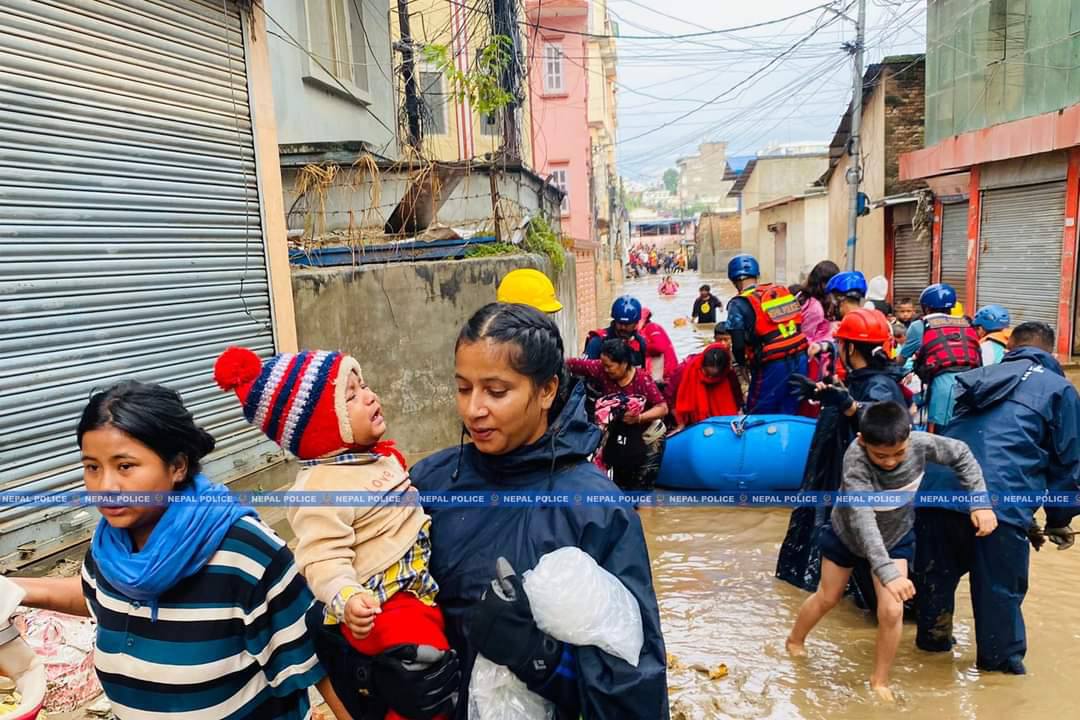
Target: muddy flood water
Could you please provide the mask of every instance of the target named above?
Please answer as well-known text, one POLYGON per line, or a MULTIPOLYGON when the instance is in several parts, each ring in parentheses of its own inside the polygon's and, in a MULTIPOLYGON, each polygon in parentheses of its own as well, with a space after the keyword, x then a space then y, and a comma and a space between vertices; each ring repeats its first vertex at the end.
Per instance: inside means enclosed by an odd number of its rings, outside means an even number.
MULTIPOLYGON (((669 676, 672 717, 677 720, 748 719, 753 718, 855 720, 896 717, 915 719, 1077 717, 1080 687, 1080 547, 1061 552, 1048 546, 1032 556, 1029 592, 1024 607, 1028 636, 1027 677, 977 672, 970 599, 965 581, 958 594, 955 634, 958 643, 951 654, 925 654, 914 647, 915 626, 908 623, 892 673, 897 706, 885 706, 871 698, 867 681, 872 663, 876 628, 873 619, 846 600, 814 630, 807 643, 808 657, 793 661, 784 651, 784 640, 806 593, 774 578, 776 556, 787 527, 788 509, 659 508, 642 511, 668 652, 673 664, 669 676), (726 676, 711 680, 717 673, 720 664, 727 666, 726 676)), ((682 289, 675 298, 659 298, 656 275, 626 282, 626 291, 640 297, 671 336, 681 358, 700 349, 712 332, 674 326, 675 318, 688 316, 701 279, 692 273, 677 277, 682 289)), ((725 280, 708 278, 715 294, 726 299, 732 286, 725 280)))

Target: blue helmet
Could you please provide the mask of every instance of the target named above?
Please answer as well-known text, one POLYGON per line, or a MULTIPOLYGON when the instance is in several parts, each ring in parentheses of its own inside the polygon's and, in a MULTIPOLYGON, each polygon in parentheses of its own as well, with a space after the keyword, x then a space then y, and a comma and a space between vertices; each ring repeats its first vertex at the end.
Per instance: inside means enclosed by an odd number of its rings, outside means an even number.
POLYGON ((831 294, 835 293, 839 295, 861 299, 865 298, 868 287, 867 282, 863 273, 856 271, 847 271, 838 273, 831 278, 826 286, 826 293, 831 294))
POLYGON ((957 297, 954 288, 944 282, 928 286, 921 294, 919 301, 921 306, 928 311, 935 311, 948 312, 956 305, 957 297))
POLYGON ((756 278, 760 277, 760 270, 758 261, 752 255, 746 254, 740 254, 731 258, 728 264, 728 268, 727 272, 729 280, 733 282, 741 279, 750 278, 756 278))
POLYGON ((642 313, 642 307, 640 302, 635 298, 627 294, 616 299, 613 304, 611 311, 611 316, 614 322, 621 323, 636 323, 640 320, 642 313))
POLYGON ((992 332, 1006 329, 1011 323, 1010 316, 1008 310, 1003 306, 994 304, 986 306, 978 310, 973 319, 972 325, 983 328, 986 332, 992 332))

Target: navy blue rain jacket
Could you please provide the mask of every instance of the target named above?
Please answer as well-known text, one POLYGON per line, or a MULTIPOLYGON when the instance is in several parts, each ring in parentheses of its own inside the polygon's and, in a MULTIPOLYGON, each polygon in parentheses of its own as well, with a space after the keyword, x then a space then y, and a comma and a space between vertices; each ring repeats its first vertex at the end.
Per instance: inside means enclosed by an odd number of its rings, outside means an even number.
MULTIPOLYGON (((961 374, 956 385, 956 415, 943 434, 967 443, 981 466, 989 492, 993 495, 1050 491, 1078 491, 1080 483, 1080 396, 1052 355, 1034 347, 1023 347, 1005 355, 1001 363, 961 374)), ((1033 524, 1034 507, 1023 507, 1003 500, 995 509, 999 521, 1025 529, 1033 524)), ((932 465, 928 469, 923 490, 959 491, 959 485, 948 468, 932 465)), ((1047 523, 1049 527, 1064 527, 1077 512, 1075 507, 1046 507, 1047 523)))
MULTIPOLYGON (((583 503, 579 505, 543 507, 431 507, 432 574, 439 584, 438 602, 444 614, 448 639, 462 659, 462 689, 455 716, 459 720, 467 718, 467 688, 476 654, 464 632, 465 617, 494 577, 496 558, 504 555, 520 575, 535 566, 542 556, 561 547, 574 546, 583 550, 621 581, 640 604, 645 640, 637 668, 592 646, 573 647, 581 716, 590 720, 666 720, 669 716, 666 680, 666 654, 645 540, 638 515, 628 506, 583 503)), ((586 420, 583 388, 579 385, 548 432, 536 443, 502 456, 486 456, 470 444, 441 451, 417 464, 411 471, 413 483, 423 492, 472 492, 513 491, 567 494, 571 497, 619 492, 613 483, 587 460, 600 441, 600 431, 586 420)))

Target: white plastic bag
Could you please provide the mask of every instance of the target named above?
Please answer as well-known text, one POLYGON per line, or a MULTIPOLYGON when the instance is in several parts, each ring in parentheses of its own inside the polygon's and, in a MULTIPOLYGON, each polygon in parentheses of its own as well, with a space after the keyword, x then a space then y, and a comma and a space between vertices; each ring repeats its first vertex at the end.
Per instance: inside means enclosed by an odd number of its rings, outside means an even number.
POLYGON ((564 547, 542 556, 535 569, 524 573, 523 584, 538 627, 552 637, 575 646, 594 646, 637 667, 644 639, 640 608, 635 598, 615 576, 599 566, 591 556, 576 547, 564 547))
MULTIPOLYGON (((592 645, 637 667, 644 640, 640 609, 635 598, 616 577, 599 566, 591 556, 576 547, 565 547, 542 556, 535 569, 525 572, 522 582, 538 627, 556 639, 577 646, 592 645)), ((468 720, 553 720, 555 708, 552 704, 531 692, 509 669, 494 664, 482 656, 478 656, 470 679, 468 720)))
POLYGON ((495 664, 483 656, 477 656, 471 677, 469 691, 469 720, 554 720, 555 714, 554 705, 527 689, 526 685, 506 667, 495 664))

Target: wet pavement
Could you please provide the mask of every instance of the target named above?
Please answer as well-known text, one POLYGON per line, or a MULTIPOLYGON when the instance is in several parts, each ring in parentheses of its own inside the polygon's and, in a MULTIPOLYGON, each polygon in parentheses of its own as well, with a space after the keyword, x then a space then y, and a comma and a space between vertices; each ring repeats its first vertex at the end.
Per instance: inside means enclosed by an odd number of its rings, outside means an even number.
MULTIPOLYGON (((1032 554, 1030 588, 1024 607, 1028 636, 1027 677, 979 673, 974 667, 975 653, 970 601, 966 582, 958 592, 955 634, 959 643, 951 653, 931 655, 914 649, 915 625, 907 625, 892 676, 898 704, 889 707, 872 699, 867 682, 872 662, 876 629, 873 619, 846 600, 817 627, 807 642, 808 657, 793 661, 784 651, 784 640, 806 593, 773 578, 777 553, 787 527, 788 510, 703 508, 662 508, 642 511, 668 651, 674 662, 669 677, 673 720, 747 719, 751 718, 855 720, 894 717, 934 720, 1075 715, 1080 683, 1075 677, 1080 663, 1080 546, 1063 553, 1051 548, 1032 554), (727 666, 727 676, 711 680, 708 673, 722 664, 727 666)), ((681 359, 711 339, 711 328, 674 327, 675 318, 688 316, 701 281, 694 273, 676 276, 682 288, 675 298, 659 298, 656 289, 661 278, 653 276, 626 282, 625 291, 640 298, 670 334, 681 359)), ((730 282, 709 278, 714 294, 725 299, 731 295, 730 282)))

